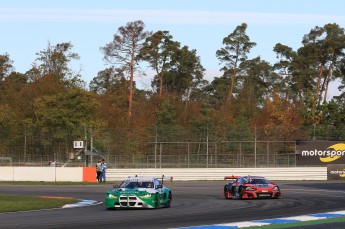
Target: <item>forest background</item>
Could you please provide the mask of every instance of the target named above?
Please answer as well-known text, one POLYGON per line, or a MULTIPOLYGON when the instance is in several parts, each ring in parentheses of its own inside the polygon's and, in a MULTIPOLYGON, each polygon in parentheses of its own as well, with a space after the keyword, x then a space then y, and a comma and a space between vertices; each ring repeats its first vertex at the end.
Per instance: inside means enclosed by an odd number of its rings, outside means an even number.
POLYGON ((73 51, 73 44, 69 42, 54 44, 48 43, 46 49, 37 52, 32 68, 24 72, 14 72, 14 64, 9 53, 0 54, 0 156, 14 158, 13 160, 24 164, 56 158, 62 162, 71 159, 71 154, 78 154, 73 147, 73 141, 84 139, 88 148, 115 162, 117 157, 137 158, 149 160, 147 156, 157 153, 157 143, 176 143, 165 152, 165 156, 178 155, 177 159, 170 160, 171 164, 192 152, 205 156, 204 162, 210 163, 210 155, 214 156, 215 152, 234 155, 238 154, 238 142, 250 142, 248 149, 241 145, 241 153, 252 153, 253 149, 250 145, 255 141, 280 142, 279 146, 271 147, 265 150, 273 155, 293 153, 293 146, 289 143, 299 140, 344 140, 345 110, 344 111, 345 39, 344 29, 335 23, 316 26, 301 38, 303 44, 296 50, 278 42, 273 48, 277 56, 277 62, 273 65, 258 56, 249 60, 248 55, 255 44, 246 33, 247 24, 243 23, 235 27, 223 40, 223 44, 214 53, 219 60, 221 75, 210 82, 204 79, 206 69, 202 65, 196 50, 175 41, 169 31, 146 31, 144 22, 139 20, 130 22, 120 27, 109 42, 100 47, 100 51, 109 67, 99 72, 88 85, 82 80, 81 73, 72 70, 71 63, 81 57, 73 51), (136 78, 145 73, 146 66, 155 73, 150 90, 138 88, 135 82, 136 78), (328 100, 329 84, 334 81, 340 82, 339 88, 343 93, 328 100), (180 145, 187 142, 194 142, 194 148, 187 151, 180 150, 180 145), (216 142, 237 142, 236 144, 224 144, 215 150, 216 142))

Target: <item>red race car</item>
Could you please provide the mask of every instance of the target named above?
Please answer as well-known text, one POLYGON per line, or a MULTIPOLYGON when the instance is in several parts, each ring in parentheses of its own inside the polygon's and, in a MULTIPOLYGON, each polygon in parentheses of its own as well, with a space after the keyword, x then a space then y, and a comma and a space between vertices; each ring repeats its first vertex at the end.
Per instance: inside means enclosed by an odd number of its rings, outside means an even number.
POLYGON ((232 182, 227 183, 224 187, 224 195, 226 199, 253 199, 266 198, 276 199, 281 197, 281 192, 279 186, 273 183, 268 181, 265 177, 259 176, 225 176, 223 180, 232 180, 232 182))

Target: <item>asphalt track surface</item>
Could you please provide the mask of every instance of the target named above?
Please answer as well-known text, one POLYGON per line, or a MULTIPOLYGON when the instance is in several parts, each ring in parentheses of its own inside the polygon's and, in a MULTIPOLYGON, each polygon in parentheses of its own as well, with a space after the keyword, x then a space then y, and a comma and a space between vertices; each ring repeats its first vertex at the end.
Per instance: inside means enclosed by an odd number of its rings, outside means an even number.
MULTIPOLYGON (((82 199, 95 200, 102 203, 97 205, 82 207, 11 213, 0 213, 0 228, 108 228, 131 229, 148 228, 152 229, 173 228, 235 222, 301 215, 341 210, 345 210, 345 182, 315 181, 300 182, 286 181, 277 182, 280 186, 283 195, 281 199, 243 200, 226 200, 223 195, 224 181, 207 181, 179 182, 175 181, 172 183, 168 182, 164 183, 172 189, 173 201, 170 208, 154 209, 106 210, 104 202, 105 191, 112 188, 113 183, 91 185, 0 185, 0 194, 19 194, 41 196, 54 196, 71 197, 82 199)), ((327 224, 324 228, 345 228, 345 224, 327 224)), ((322 228, 321 225, 305 228, 322 228)))

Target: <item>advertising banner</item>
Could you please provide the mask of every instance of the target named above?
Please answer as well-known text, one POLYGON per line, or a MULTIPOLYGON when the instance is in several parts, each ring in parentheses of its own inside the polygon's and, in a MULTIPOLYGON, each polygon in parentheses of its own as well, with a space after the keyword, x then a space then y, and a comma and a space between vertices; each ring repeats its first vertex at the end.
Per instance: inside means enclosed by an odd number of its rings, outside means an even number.
POLYGON ((327 167, 327 180, 345 180, 345 164, 328 164, 327 167))
POLYGON ((309 165, 316 166, 320 165, 326 166, 329 164, 345 164, 345 142, 335 141, 296 141, 296 165, 299 166, 311 166, 309 165))

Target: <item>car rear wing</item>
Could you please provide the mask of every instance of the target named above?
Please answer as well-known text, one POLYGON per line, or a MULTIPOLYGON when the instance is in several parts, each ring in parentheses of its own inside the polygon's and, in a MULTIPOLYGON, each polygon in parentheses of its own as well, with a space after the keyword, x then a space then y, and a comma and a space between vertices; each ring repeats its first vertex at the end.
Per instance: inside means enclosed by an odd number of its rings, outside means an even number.
MULTIPOLYGON (((165 180, 169 179, 171 183, 173 182, 173 178, 172 176, 168 176, 162 175, 162 177, 155 177, 155 179, 161 179, 161 182, 163 185, 164 181, 165 180)), ((150 178, 150 177, 145 176, 141 176, 135 175, 133 178, 150 178)), ((131 176, 128 176, 128 178, 132 178, 131 176)), ((152 176, 151 178, 152 179, 152 176)))
POLYGON ((241 177, 242 176, 236 176, 232 175, 230 176, 226 176, 225 175, 224 180, 235 180, 241 177))

